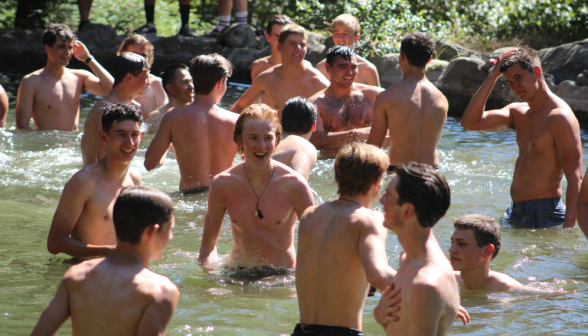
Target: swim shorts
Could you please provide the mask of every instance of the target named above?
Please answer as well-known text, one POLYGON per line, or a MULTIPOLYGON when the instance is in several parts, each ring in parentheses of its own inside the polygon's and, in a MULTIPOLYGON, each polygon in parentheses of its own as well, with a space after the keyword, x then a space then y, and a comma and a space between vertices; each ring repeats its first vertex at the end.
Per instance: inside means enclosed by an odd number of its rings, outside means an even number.
MULTIPOLYGON (((390 165, 389 166, 387 170, 387 174, 392 174, 395 169, 399 167, 398 166, 394 166, 390 165)), ((439 166, 435 166, 433 167, 437 170, 439 170, 439 166)))
POLYGON ((311 325, 297 324, 294 330, 294 333, 290 336, 334 336, 343 335, 360 336, 364 335, 360 330, 345 327, 335 326, 315 325, 311 325))
POLYGON ((180 192, 184 195, 196 194, 205 192, 209 191, 209 186, 202 186, 204 187, 200 187, 184 190, 180 192))
POLYGON ((508 221, 516 225, 521 225, 530 228, 545 228, 557 226, 563 224, 565 216, 566 208, 561 201, 561 197, 549 198, 530 200, 527 201, 515 202, 507 209, 504 217, 508 221))

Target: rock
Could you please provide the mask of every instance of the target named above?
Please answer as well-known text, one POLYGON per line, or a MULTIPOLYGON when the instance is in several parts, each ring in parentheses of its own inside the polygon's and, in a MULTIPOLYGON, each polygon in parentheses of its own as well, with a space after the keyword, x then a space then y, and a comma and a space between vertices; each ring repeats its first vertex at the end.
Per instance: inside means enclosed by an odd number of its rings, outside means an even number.
POLYGON ((561 98, 575 111, 579 111, 588 112, 588 86, 581 86, 577 85, 574 81, 570 80, 566 80, 561 82, 557 88, 556 94, 561 98))
POLYGON ((227 58, 233 64, 234 68, 234 73, 233 77, 240 78, 250 78, 252 64, 259 56, 260 51, 255 49, 247 48, 237 48, 233 50, 227 58))
POLYGON ((442 60, 451 60, 458 57, 471 57, 481 59, 480 55, 476 52, 468 49, 457 44, 453 43, 443 40, 438 40, 436 44, 435 50, 436 58, 442 60))
POLYGON ((562 45, 557 47, 542 49, 537 52, 541 60, 543 72, 552 73, 555 77, 555 83, 558 84, 565 80, 576 80, 579 73, 588 68, 588 39, 584 40, 562 45))
POLYGON ((265 35, 261 35, 256 37, 257 42, 256 43, 256 49, 261 50, 262 50, 270 45, 266 38, 265 39, 265 35))
POLYGON ((84 43, 88 49, 94 56, 99 58, 110 57, 117 52, 125 37, 126 36, 118 36, 115 28, 107 25, 93 23, 89 23, 85 25, 83 30, 77 32, 78 39, 84 43))
POLYGON ((497 59, 504 54, 509 51, 518 48, 514 46, 511 47, 505 47, 494 50, 491 55, 490 58, 497 59))
POLYGON ((474 94, 486 78, 487 74, 480 69, 485 65, 485 62, 477 58, 459 57, 450 62, 440 78, 438 80, 436 84, 438 88, 444 92, 455 94, 470 96, 474 94))
POLYGON ((399 67, 399 54, 395 53, 391 53, 380 57, 369 58, 369 61, 375 65, 378 70, 378 74, 380 78, 381 87, 386 88, 401 81, 402 79, 402 73, 399 67))
POLYGON ((255 48, 257 43, 256 35, 252 28, 246 25, 234 24, 228 28, 224 29, 217 39, 217 43, 224 47, 224 46, 234 48, 255 48))
POLYGON ((442 60, 434 59, 426 65, 426 76, 429 81, 433 82, 433 83, 437 81, 446 69, 449 64, 449 62, 442 60))
POLYGON ((334 37, 330 36, 324 41, 325 48, 327 51, 334 46, 333 38, 334 37))
POLYGON ((317 33, 311 32, 307 32, 307 53, 305 58, 309 61, 315 66, 326 57, 327 50, 324 44, 326 38, 322 35, 317 33))
POLYGON ((577 76, 577 84, 581 86, 587 86, 588 84, 588 70, 583 70, 585 71, 581 74, 577 76))

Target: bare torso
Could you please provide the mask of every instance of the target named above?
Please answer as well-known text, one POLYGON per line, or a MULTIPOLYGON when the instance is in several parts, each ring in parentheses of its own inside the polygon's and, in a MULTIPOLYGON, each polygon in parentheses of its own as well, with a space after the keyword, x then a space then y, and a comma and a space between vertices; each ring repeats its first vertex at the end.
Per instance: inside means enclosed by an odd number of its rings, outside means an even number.
POLYGON ((156 133, 163 118, 168 111, 172 108, 171 103, 168 103, 156 111, 151 112, 145 122, 148 134, 149 133, 156 133))
POLYGON ((488 272, 488 276, 482 287, 478 288, 470 288, 462 279, 460 271, 454 271, 454 275, 456 279, 458 285, 462 288, 473 290, 498 291, 506 291, 516 289, 526 289, 523 285, 513 278, 507 275, 502 273, 489 270, 488 272))
POLYGON ((272 156, 273 159, 282 163, 288 166, 303 176, 308 180, 310 173, 317 161, 317 153, 316 149, 308 140, 296 135, 289 135, 280 142, 272 156))
MULTIPOLYGON (((357 60, 358 64, 358 73, 354 81, 354 83, 364 84, 378 87, 380 86, 378 73, 376 67, 372 63, 368 61, 364 58, 356 55, 357 60)), ((317 64, 316 69, 320 71, 329 81, 331 76, 327 73, 326 66, 326 59, 317 64)))
POLYGON ((168 98, 166 93, 163 87, 161 78, 158 77, 151 74, 149 74, 149 79, 151 84, 146 87, 145 93, 141 96, 135 98, 134 100, 140 104, 144 119, 146 120, 150 113, 157 110, 163 106, 168 103, 168 98))

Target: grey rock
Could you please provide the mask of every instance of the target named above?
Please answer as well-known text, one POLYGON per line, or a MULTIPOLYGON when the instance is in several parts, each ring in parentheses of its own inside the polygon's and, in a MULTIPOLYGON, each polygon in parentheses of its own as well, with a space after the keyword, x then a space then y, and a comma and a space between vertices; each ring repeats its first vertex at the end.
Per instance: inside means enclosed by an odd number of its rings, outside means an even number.
POLYGON ((478 58, 459 57, 450 61, 450 62, 440 78, 438 80, 436 84, 439 89, 445 93, 464 95, 469 96, 474 94, 486 78, 488 74, 481 69, 486 63, 478 58))
POLYGON ((256 39, 257 40, 256 49, 261 50, 262 50, 270 45, 266 38, 265 39, 265 35, 260 35, 262 36, 257 36, 256 39))
POLYGON ((327 50, 325 47, 324 43, 326 39, 323 35, 317 33, 311 32, 307 32, 307 53, 305 59, 311 62, 315 66, 326 57, 327 50))
POLYGON ((236 48, 231 50, 231 54, 227 57, 234 67, 235 75, 241 77, 246 77, 250 76, 252 64, 255 60, 259 58, 260 51, 255 49, 247 48, 236 48))
POLYGON ((438 40, 436 44, 435 50, 436 58, 442 60, 451 60, 458 57, 471 57, 481 59, 480 54, 474 51, 468 49, 457 44, 449 42, 445 40, 438 40))
POLYGON ((579 111, 588 112, 588 86, 581 86, 577 85, 574 81, 570 80, 566 80, 561 82, 557 88, 556 94, 561 98, 575 111, 579 111))
POLYGON ((108 57, 116 53, 125 37, 123 36, 118 36, 115 28, 107 25, 93 23, 89 23, 85 25, 83 30, 77 32, 77 36, 80 41, 82 41, 93 55, 100 58, 108 57))
POLYGON ((538 51, 542 66, 543 71, 554 75, 556 85, 565 80, 576 80, 578 74, 588 68, 588 39, 584 40, 562 45, 557 47, 542 49, 538 51))
POLYGON ((588 70, 583 70, 585 71, 581 74, 577 76, 577 84, 581 86, 587 86, 588 84, 588 70))
POLYGON ((252 28, 246 25, 234 24, 228 28, 224 29, 217 39, 217 43, 224 47, 239 48, 255 48, 257 43, 256 35, 252 28))
POLYGON ((432 82, 436 82, 441 76, 446 69, 449 64, 449 62, 443 60, 433 59, 432 61, 427 64, 425 73, 428 80, 432 82))
POLYGON ((402 79, 402 73, 399 67, 399 53, 391 53, 378 58, 370 58, 369 60, 375 65, 378 70, 378 74, 380 78, 380 82, 382 87, 386 88, 401 81, 402 79))

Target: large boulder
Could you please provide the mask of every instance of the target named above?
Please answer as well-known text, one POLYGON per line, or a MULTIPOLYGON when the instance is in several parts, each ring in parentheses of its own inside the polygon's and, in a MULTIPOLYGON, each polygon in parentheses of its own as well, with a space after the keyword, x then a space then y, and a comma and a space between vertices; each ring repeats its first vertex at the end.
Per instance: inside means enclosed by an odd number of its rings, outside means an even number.
POLYGON ((259 58, 260 51, 255 49, 247 48, 234 48, 230 53, 227 58, 233 65, 234 69, 234 73, 233 78, 241 79, 250 80, 251 68, 254 61, 259 58))
POLYGON ((474 51, 468 49, 457 44, 449 42, 445 40, 440 40, 436 42, 435 50, 436 58, 442 60, 451 60, 458 57, 466 57, 482 59, 481 58, 480 54, 474 51))
POLYGON ((449 63, 450 62, 442 60, 434 59, 432 61, 427 64, 425 73, 428 80, 432 82, 436 82, 441 76, 444 72, 449 64, 449 63))
POLYGON ((565 80, 560 83, 557 88, 556 94, 561 98, 576 112, 580 111, 588 113, 588 86, 581 86, 577 85, 574 81, 570 80, 565 80))
POLYGON ((321 61, 326 58, 326 54, 327 50, 324 44, 326 37, 320 34, 312 32, 307 32, 307 53, 305 59, 311 62, 315 66, 321 61))
POLYGON ((576 80, 577 77, 583 70, 588 69, 588 39, 580 41, 566 44, 557 47, 542 49, 538 51, 543 71, 554 75, 556 85, 565 80, 576 80))
POLYGON ((485 65, 485 62, 477 58, 459 57, 450 61, 444 72, 437 82, 437 86, 444 92, 453 94, 466 95, 470 96, 474 94, 486 78, 487 77, 487 73, 480 69, 485 65))
POLYGON ((116 53, 125 37, 126 36, 118 36, 115 28, 107 25, 93 23, 89 23, 85 25, 83 30, 77 32, 77 36, 80 41, 82 41, 93 55, 98 58, 106 58, 113 57, 116 53))
POLYGON ((367 59, 375 65, 378 70, 378 74, 380 78, 380 83, 382 87, 386 88, 401 81, 402 79, 402 73, 399 67, 399 53, 393 53, 378 57, 374 57, 367 59))
POLYGON ((234 24, 228 28, 224 29, 217 39, 217 43, 224 47, 239 48, 255 48, 257 44, 257 40, 256 35, 252 28, 246 25, 234 24))

